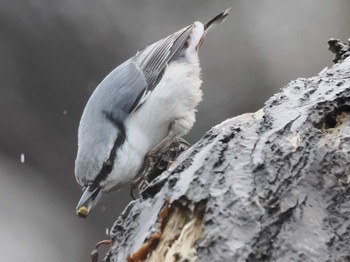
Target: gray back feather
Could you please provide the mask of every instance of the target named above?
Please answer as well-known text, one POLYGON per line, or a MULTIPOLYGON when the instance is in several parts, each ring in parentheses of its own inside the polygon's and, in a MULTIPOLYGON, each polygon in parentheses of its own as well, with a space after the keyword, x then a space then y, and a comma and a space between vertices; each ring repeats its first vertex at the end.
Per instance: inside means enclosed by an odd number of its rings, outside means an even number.
POLYGON ((124 121, 126 117, 143 104, 150 93, 160 81, 167 65, 171 60, 181 49, 190 35, 192 26, 189 26, 147 47, 115 69, 103 80, 92 95, 87 105, 88 108, 91 99, 92 106, 101 106, 100 110, 116 121, 124 121))

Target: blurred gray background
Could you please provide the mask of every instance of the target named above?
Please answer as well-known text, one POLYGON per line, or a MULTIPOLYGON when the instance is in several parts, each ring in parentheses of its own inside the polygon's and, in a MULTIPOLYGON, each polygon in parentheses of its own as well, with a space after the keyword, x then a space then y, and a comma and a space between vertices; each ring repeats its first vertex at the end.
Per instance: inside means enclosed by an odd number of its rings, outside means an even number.
POLYGON ((0 243, 1 261, 89 261, 89 253, 96 242, 106 237, 105 233, 130 200, 129 189, 106 196, 86 220, 75 217, 75 206, 82 193, 75 180, 73 171, 77 142, 77 128, 84 105, 97 84, 115 67, 147 45, 197 20, 206 21, 225 8, 232 7, 231 15, 226 22, 208 34, 200 52, 203 75, 204 100, 200 105, 196 124, 187 139, 194 144, 209 128, 230 117, 259 109, 268 98, 291 80, 315 75, 326 66, 331 66, 333 56, 327 49, 326 41, 333 36, 345 40, 349 38, 350 2, 338 0, 329 1, 309 0, 220 1, 186 0, 169 1, 106 0, 3 0, 0 4, 0 74, 1 79, 0 108, 0 243), (21 164, 21 153, 24 158, 21 164))

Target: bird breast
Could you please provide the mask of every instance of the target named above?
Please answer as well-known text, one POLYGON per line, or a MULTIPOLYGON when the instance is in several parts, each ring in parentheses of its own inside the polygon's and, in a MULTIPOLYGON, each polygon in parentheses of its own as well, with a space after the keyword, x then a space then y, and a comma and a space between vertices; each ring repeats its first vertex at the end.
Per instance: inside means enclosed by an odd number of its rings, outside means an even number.
POLYGON ((196 108, 202 98, 202 92, 200 89, 201 84, 199 63, 171 62, 167 67, 161 80, 144 104, 140 108, 127 118, 125 123, 127 138, 125 142, 118 152, 117 169, 126 172, 124 178, 133 179, 137 172, 142 166, 145 155, 156 145, 169 135, 170 130, 176 136, 182 136, 188 133, 194 124, 196 108))

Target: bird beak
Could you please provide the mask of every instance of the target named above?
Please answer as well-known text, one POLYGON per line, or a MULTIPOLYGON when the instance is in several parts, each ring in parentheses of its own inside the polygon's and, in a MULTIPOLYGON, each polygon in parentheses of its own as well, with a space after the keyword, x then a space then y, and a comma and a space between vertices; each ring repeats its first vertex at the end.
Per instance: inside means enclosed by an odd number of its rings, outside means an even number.
POLYGON ((96 187, 93 183, 92 185, 90 185, 85 189, 83 194, 76 208, 76 213, 79 217, 86 218, 88 215, 90 211, 98 202, 102 195, 102 189, 101 185, 96 187))

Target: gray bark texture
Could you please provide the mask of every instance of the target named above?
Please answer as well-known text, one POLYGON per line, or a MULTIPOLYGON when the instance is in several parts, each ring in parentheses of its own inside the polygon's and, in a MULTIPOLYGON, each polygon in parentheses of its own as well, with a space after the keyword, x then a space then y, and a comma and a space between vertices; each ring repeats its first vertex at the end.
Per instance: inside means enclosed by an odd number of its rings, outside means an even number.
POLYGON ((322 71, 315 77, 294 80, 267 101, 261 110, 229 119, 207 132, 201 140, 179 156, 169 169, 153 180, 137 199, 131 202, 112 227, 111 234, 112 244, 104 261, 252 261, 350 261, 350 66, 349 45, 333 39, 329 41, 331 51, 336 53, 335 65, 322 71))

